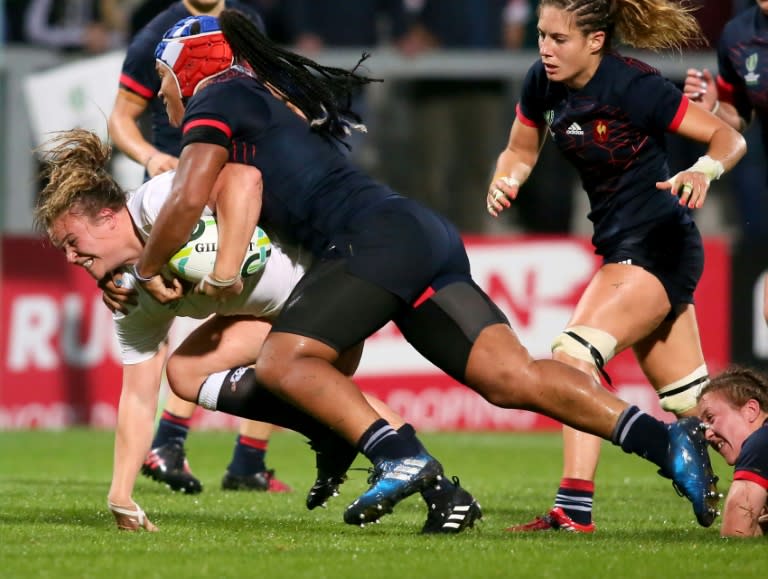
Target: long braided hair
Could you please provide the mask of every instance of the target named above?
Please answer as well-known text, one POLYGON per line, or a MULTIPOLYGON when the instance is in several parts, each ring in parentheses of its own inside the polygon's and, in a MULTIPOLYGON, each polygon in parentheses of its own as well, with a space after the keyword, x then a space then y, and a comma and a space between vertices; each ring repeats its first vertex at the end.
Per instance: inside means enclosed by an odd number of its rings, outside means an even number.
POLYGON ((247 62, 259 79, 277 91, 302 112, 314 129, 337 139, 342 139, 354 130, 365 132, 365 128, 360 117, 351 110, 351 100, 356 91, 367 84, 382 80, 367 77, 356 72, 369 55, 365 52, 352 70, 324 66, 308 58, 281 48, 268 39, 245 14, 233 9, 224 9, 219 16, 221 28, 237 60, 247 62))
POLYGON ((655 50, 664 49, 680 49, 684 46, 705 43, 700 26, 692 13, 695 9, 686 2, 680 2, 672 0, 540 0, 538 10, 550 6, 561 9, 573 15, 576 27, 586 34, 596 31, 606 31, 606 40, 604 50, 610 50, 614 36, 621 42, 634 48, 655 50))

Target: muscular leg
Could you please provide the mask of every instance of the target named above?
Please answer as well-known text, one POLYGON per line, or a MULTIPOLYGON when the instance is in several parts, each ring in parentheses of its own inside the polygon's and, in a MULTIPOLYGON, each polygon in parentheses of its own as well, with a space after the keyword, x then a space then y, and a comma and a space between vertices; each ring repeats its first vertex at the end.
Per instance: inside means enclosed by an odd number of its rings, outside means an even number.
MULTIPOLYGON (((663 287, 656 277, 641 268, 627 265, 612 264, 602 267, 582 296, 568 327, 583 326, 604 331, 616 339, 615 351, 620 352, 634 344, 644 344, 642 350, 652 351, 659 375, 655 379, 649 378, 656 389, 688 375, 703 364, 694 320, 693 331, 678 331, 676 339, 669 341, 669 329, 674 322, 663 322, 668 312, 669 303, 663 287), (635 312, 646 312, 645 316, 638 316, 635 312)), ((554 506, 560 509, 577 524, 582 526, 578 530, 590 531, 591 522, 591 502, 595 475, 602 443, 598 438, 568 427, 563 427, 564 449, 563 476, 554 506)), ((557 349, 553 357, 594 376, 599 376, 595 364, 567 354, 561 349, 557 349)), ((535 522, 510 528, 510 530, 538 530, 543 526, 535 522)))
POLYGON ((609 440, 622 412, 627 408, 627 404, 599 387, 595 380, 585 373, 553 360, 534 360, 520 343, 513 331, 505 325, 498 324, 486 328, 481 332, 472 349, 466 371, 466 383, 493 404, 506 408, 517 408, 536 411, 564 423, 609 440))
MULTIPOLYGON (((215 317, 194 334, 179 348, 169 364, 169 380, 180 387, 204 381, 207 375, 224 371, 232 366, 246 371, 231 385, 239 394, 233 395, 221 388, 218 398, 219 403, 226 404, 233 413, 257 413, 284 426, 298 430, 310 438, 311 447, 316 451, 318 476, 307 497, 307 506, 311 509, 324 504, 328 498, 336 495, 340 484, 346 479, 345 473, 357 454, 357 447, 349 444, 315 419, 279 399, 256 382, 253 372, 248 375, 244 365, 263 355, 258 349, 260 338, 268 329, 268 324, 249 318, 215 317)), ((456 533, 472 525, 482 514, 475 500, 466 490, 444 478, 429 482, 413 490, 420 490, 428 508, 428 516, 422 531, 428 533, 456 533)), ((398 415, 382 401, 366 395, 364 399, 383 416, 396 431, 398 436, 415 449, 412 454, 426 453, 412 428, 398 415)), ((347 349, 342 355, 337 357, 334 370, 342 374, 355 372, 363 349, 361 344, 347 349)), ((382 514, 376 511, 374 519, 382 514)), ((191 397, 191 391, 187 390, 186 395, 191 397)))
MULTIPOLYGON (((615 352, 620 352, 652 332, 666 315, 669 305, 663 286, 654 276, 639 267, 619 264, 609 264, 602 267, 585 291, 567 327, 584 326, 602 331, 616 338, 615 352), (638 316, 636 312, 645 312, 646 316, 638 316)), ((554 507, 559 507, 578 524, 591 525, 591 501, 594 490, 594 481, 602 444, 601 439, 564 425, 563 430, 563 470, 561 483, 554 507)), ((574 357, 560 350, 553 353, 554 358, 595 377, 599 376, 595 363, 574 357)))
MULTIPOLYGON (((215 316, 190 335, 169 360, 167 370, 169 382, 176 392, 188 400, 196 400, 202 383, 211 375, 227 371, 232 368, 246 367, 266 354, 261 348, 261 342, 272 327, 269 322, 248 317, 228 316, 215 316)), ((234 413, 244 413, 269 419, 271 412, 278 411, 281 425, 296 429, 292 424, 299 421, 313 425, 307 435, 317 432, 325 432, 327 428, 314 419, 276 398, 267 390, 258 385, 256 395, 261 402, 248 408, 231 408, 234 413)), ((338 369, 332 366, 333 372, 349 382, 344 373, 356 370, 363 345, 355 345, 340 356, 335 356, 338 369)), ((372 403, 389 419, 396 429, 403 425, 401 418, 379 400, 371 399, 372 403)), ((367 399, 355 388, 362 399, 367 399)), ((245 398, 251 394, 241 393, 245 398)), ((377 418, 378 414, 371 408, 377 418)))
MULTIPOLYGON (((640 365, 652 386, 658 391, 672 384, 678 383, 698 370, 701 377, 692 381, 690 388, 697 391, 706 381, 706 363, 703 354, 694 304, 688 304, 681 307, 678 314, 674 320, 666 320, 650 335, 636 344, 633 349, 640 365)), ((692 404, 696 397, 692 391, 682 395, 682 402, 673 402, 669 403, 678 417, 696 415, 695 405, 692 404), (686 408, 685 398, 690 400, 691 406, 686 408)))
MULTIPOLYGON (((443 287, 417 308, 404 311, 397 322, 404 336, 425 356, 454 377, 475 389, 493 404, 502 407, 534 410, 556 419, 574 428, 611 440, 627 452, 633 452, 659 465, 664 473, 677 472, 676 476, 686 478, 680 461, 670 462, 670 431, 664 424, 622 401, 598 386, 594 379, 581 371, 554 360, 533 360, 504 320, 503 314, 473 282, 459 282, 443 287), (442 336, 439 345, 431 338, 435 335, 442 336)), ((693 435, 695 424, 687 424, 671 429, 682 443, 692 445, 701 460, 696 481, 689 481, 691 494, 697 496, 696 510, 704 524, 708 520, 709 505, 705 505, 704 481, 709 479, 709 464, 702 452, 704 448, 703 441, 693 435)))
POLYGON ((270 335, 256 365, 257 373, 264 382, 275 386, 273 391, 335 430, 353 446, 357 443, 371 424, 382 417, 367 403, 364 396, 353 382, 333 365, 338 356, 337 351, 320 341, 277 332, 270 335), (340 408, 355 409, 355 412, 339 412, 340 408))

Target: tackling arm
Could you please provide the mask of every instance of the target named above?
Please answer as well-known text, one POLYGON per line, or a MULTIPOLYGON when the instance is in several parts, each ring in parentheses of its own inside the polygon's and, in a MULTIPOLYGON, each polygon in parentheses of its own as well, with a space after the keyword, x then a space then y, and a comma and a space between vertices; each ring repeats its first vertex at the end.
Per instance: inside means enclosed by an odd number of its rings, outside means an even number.
POLYGON ((245 257, 247 249, 260 217, 263 185, 261 172, 255 167, 242 164, 228 163, 220 172, 213 191, 216 210, 216 216, 218 228, 218 246, 213 272, 205 278, 199 289, 209 295, 217 295, 232 291, 240 292, 242 288, 240 281, 240 269, 245 257))
POLYGON ((203 143, 193 143, 184 147, 173 182, 171 193, 161 209, 153 226, 151 234, 135 268, 139 281, 145 283, 145 288, 162 302, 178 299, 180 295, 171 295, 163 292, 164 285, 159 273, 170 258, 188 239, 211 196, 220 171, 228 160, 228 150, 221 146, 203 143))

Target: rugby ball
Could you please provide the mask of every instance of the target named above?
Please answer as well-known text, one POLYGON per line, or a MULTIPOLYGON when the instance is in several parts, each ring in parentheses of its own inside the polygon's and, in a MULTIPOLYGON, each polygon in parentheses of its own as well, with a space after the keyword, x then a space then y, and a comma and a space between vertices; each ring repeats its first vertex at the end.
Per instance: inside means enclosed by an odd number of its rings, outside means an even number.
MULTIPOLYGON (((205 275, 213 271, 218 248, 218 231, 215 217, 207 216, 199 220, 188 242, 172 256, 168 264, 169 268, 179 277, 188 281, 197 283, 201 281, 205 275)), ((272 246, 269 237, 261 228, 257 227, 249 243, 240 271, 241 277, 246 277, 260 271, 265 265, 271 253, 272 246)))

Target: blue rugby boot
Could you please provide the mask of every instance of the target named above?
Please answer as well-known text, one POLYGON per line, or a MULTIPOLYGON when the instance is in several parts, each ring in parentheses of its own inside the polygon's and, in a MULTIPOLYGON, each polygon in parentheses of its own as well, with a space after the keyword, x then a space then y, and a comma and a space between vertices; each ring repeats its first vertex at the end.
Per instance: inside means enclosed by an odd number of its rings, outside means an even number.
POLYGON ((705 528, 711 526, 719 513, 718 504, 721 497, 717 490, 716 484, 718 479, 713 472, 700 419, 693 417, 686 417, 668 425, 669 442, 666 468, 659 470, 659 474, 673 480, 673 485, 678 493, 691 501, 698 523, 705 528))
POLYGON ((434 458, 425 452, 415 456, 399 459, 381 460, 374 467, 373 472, 369 480, 370 488, 346 508, 344 515, 344 520, 347 524, 362 525, 366 523, 375 522, 382 516, 391 512, 397 503, 414 493, 420 491, 434 482, 443 475, 442 465, 434 458))

